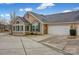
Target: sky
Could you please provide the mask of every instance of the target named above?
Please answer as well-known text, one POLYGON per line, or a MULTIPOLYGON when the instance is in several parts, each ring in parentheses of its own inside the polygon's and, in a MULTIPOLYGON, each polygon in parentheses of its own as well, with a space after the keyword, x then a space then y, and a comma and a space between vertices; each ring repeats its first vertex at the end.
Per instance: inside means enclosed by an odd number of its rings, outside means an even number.
POLYGON ((71 12, 72 11, 79 10, 79 3, 1 3, 0 6, 0 17, 2 17, 8 20, 10 20, 10 14, 13 12, 15 12, 17 16, 23 16, 27 11, 31 11, 37 13, 46 15, 49 14, 62 13, 71 12))

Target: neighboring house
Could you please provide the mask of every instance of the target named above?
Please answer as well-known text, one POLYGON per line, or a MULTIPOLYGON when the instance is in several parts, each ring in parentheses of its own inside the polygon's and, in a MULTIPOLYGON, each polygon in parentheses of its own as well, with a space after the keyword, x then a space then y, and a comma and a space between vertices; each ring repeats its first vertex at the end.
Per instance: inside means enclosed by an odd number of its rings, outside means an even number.
POLYGON ((11 27, 11 25, 10 24, 6 24, 5 27, 5 31, 8 32, 10 31, 11 27))
POLYGON ((0 32, 4 32, 5 30, 5 25, 1 23, 0 24, 0 32))
POLYGON ((79 34, 79 11, 71 11, 73 12, 62 13, 47 15, 43 15, 32 12, 28 12, 23 16, 25 17, 20 17, 16 18, 14 23, 12 25, 12 29, 13 27, 12 32, 14 34, 18 33, 18 35, 21 34, 22 35, 23 34, 24 35, 28 33, 33 34, 44 34, 59 35, 70 35, 70 29, 72 29, 76 30, 75 33, 76 31, 78 36, 79 34))

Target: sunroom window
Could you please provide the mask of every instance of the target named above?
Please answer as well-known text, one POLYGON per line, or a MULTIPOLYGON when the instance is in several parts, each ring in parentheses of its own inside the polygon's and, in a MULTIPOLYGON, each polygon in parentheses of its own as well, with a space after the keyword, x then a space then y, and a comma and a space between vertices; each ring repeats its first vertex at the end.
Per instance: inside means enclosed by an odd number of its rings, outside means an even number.
POLYGON ((16 31, 19 31, 19 26, 16 26, 16 31))
POLYGON ((37 24, 33 24, 32 27, 32 31, 40 31, 40 24, 36 23, 37 24))
POLYGON ((33 24, 32 29, 32 31, 35 31, 35 26, 33 24))
POLYGON ((38 31, 38 24, 36 27, 36 31, 38 31))
POLYGON ((25 31, 29 31, 29 26, 25 26, 25 31))
POLYGON ((23 31, 23 26, 20 26, 20 31, 23 31))

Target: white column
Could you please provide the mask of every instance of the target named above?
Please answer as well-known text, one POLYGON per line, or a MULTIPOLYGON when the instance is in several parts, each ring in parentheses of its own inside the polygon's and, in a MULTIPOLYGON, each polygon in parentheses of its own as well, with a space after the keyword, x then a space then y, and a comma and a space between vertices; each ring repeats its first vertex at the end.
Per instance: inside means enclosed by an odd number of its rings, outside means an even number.
POLYGON ((25 35, 25 25, 23 25, 23 32, 25 35))
POLYGON ((30 29, 31 31, 31 26, 29 26, 29 32, 31 32, 30 29))

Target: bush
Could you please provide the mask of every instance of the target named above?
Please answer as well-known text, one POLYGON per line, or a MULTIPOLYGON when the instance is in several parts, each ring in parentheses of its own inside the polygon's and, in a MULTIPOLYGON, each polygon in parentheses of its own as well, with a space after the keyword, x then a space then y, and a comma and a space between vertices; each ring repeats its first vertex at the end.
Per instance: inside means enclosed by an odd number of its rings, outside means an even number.
POLYGON ((72 36, 76 36, 76 29, 70 29, 70 35, 72 36))

